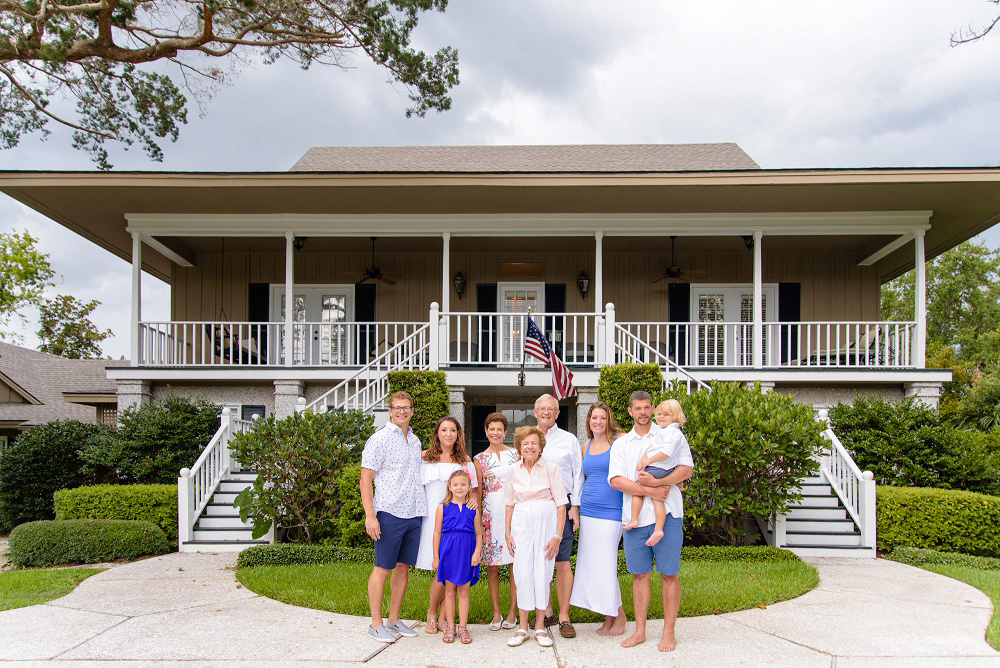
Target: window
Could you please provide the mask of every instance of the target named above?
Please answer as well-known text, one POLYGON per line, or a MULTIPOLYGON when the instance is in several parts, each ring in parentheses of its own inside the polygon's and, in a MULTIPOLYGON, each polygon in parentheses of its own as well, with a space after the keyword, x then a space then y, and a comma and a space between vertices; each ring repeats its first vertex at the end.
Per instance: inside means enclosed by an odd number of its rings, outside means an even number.
POLYGON ((2 452, 7 447, 8 443, 8 436, 4 435, 0 435, 0 452, 2 452))

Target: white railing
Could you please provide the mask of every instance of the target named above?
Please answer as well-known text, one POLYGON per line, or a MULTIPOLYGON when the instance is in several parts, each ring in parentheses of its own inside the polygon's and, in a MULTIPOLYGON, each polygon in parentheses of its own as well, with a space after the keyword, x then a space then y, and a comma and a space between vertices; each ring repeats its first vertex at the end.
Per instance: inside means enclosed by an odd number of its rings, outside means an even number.
MULTIPOLYGON (((829 425, 823 434, 830 444, 829 450, 821 457, 821 475, 831 486, 845 507, 849 515, 859 529, 863 546, 874 548, 876 544, 876 486, 871 471, 862 472, 829 425)), ((828 410, 820 409, 818 420, 826 422, 828 418, 828 410)))
MULTIPOLYGON (((441 364, 465 366, 520 366, 523 359, 524 338, 527 330, 528 313, 441 312, 439 320, 439 359, 441 364)), ((544 334, 562 361, 567 365, 596 367, 603 363, 602 336, 604 313, 557 313, 539 312, 530 314, 531 319, 544 334)), ((525 362, 525 366, 545 366, 530 356, 525 362)))
POLYGON ((424 324, 408 334, 397 343, 377 356, 355 374, 341 382, 307 405, 304 398, 299 398, 296 408, 299 412, 309 409, 324 412, 331 409, 353 409, 367 411, 380 407, 388 396, 388 372, 399 370, 416 370, 429 368, 431 346, 430 325, 424 324))
MULTIPOLYGON (((285 366, 284 326, 282 322, 196 321, 174 321, 170 322, 141 322, 139 328, 139 364, 147 366, 215 366, 266 367, 285 366)), ((297 322, 293 324, 292 366, 356 367, 363 366, 426 324, 410 322, 297 322)))
POLYGON ((180 470, 178 480, 178 496, 179 544, 190 541, 194 525, 215 492, 219 484, 230 471, 232 464, 228 448, 228 444, 234 431, 234 423, 231 408, 223 408, 221 418, 220 426, 191 469, 185 468, 180 470))
POLYGON ((618 325, 614 331, 615 359, 620 362, 643 363, 657 364, 662 369, 664 389, 674 381, 679 381, 685 384, 686 390, 690 394, 692 390, 692 385, 700 389, 711 389, 709 385, 695 377, 668 357, 631 332, 628 328, 618 325))

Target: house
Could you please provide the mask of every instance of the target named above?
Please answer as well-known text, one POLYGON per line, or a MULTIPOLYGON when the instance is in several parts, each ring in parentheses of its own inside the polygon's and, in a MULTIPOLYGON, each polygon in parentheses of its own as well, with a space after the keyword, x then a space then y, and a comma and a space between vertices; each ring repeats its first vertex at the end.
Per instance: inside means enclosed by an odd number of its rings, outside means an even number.
POLYGON ((66 359, 0 341, 0 451, 24 429, 47 422, 59 420, 75 420, 92 423, 116 424, 117 410, 116 383, 107 377, 106 367, 128 364, 122 361, 66 359))
MULTIPOLYGON (((714 379, 753 383, 822 408, 860 393, 935 402, 951 371, 925 367, 924 261, 991 227, 1000 217, 1000 168, 869 169, 762 169, 735 144, 608 146, 320 147, 309 150, 288 173, 0 173, 0 190, 133 263, 131 365, 107 370, 118 389, 119 408, 157 399, 169 390, 205 397, 229 406, 232 430, 253 414, 289 415, 298 405, 378 408, 385 397, 385 372, 397 367, 446 370, 453 414, 463 420, 475 451, 483 446, 480 426, 486 413, 503 409, 515 424, 527 419, 533 398, 551 387, 550 372, 538 364, 524 363, 525 385, 518 385, 528 310, 574 373, 578 397, 565 403, 566 428, 579 431, 602 365, 622 361, 656 362, 668 377, 695 383, 714 379), (882 322, 879 313, 879 286, 914 267, 918 270, 914 321, 882 322), (171 318, 152 322, 140 313, 141 268, 171 284, 171 318)), ((193 502, 198 513, 212 493, 205 488, 193 502)))

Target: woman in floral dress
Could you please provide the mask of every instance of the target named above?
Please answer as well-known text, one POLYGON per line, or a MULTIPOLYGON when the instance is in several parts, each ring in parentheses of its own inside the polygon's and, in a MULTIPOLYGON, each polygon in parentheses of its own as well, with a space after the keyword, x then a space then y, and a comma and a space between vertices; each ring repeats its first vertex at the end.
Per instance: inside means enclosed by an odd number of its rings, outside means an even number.
POLYGON ((516 449, 506 446, 503 441, 508 427, 508 421, 502 413, 494 412, 486 418, 485 427, 490 446, 474 458, 483 494, 483 542, 481 564, 487 567, 487 578, 494 614, 489 630, 514 629, 517 625, 516 589, 513 576, 513 558, 505 545, 506 517, 504 501, 504 485, 509 467, 520 459, 516 449), (510 565, 510 608, 506 619, 501 614, 499 594, 499 565, 510 565))

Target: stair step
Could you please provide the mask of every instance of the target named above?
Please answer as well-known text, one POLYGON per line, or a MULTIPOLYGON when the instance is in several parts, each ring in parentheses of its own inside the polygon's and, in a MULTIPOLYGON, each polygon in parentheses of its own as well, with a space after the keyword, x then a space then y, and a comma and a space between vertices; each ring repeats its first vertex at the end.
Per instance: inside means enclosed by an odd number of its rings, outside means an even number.
POLYGON ((222 480, 217 487, 217 493, 222 492, 234 492, 238 493, 241 492, 248 487, 252 485, 252 481, 244 481, 222 480))
POLYGON ((216 491, 213 495, 211 503, 216 504, 227 504, 231 506, 239 492, 222 492, 216 491))
POLYGON ((215 517, 220 517, 231 516, 238 513, 235 507, 231 504, 217 504, 209 503, 206 506, 202 516, 215 517))
POLYGON ((837 507, 841 505, 839 498, 835 495, 822 496, 812 495, 803 495, 802 499, 790 505, 790 508, 807 507, 837 507))
POLYGON ((809 545, 787 544, 782 547, 801 557, 835 557, 858 558, 870 558, 874 559, 876 555, 874 548, 857 545, 846 546, 840 545, 809 545))
POLYGON ((788 544, 795 545, 815 545, 856 546, 861 545, 861 536, 859 532, 796 531, 788 530, 786 533, 786 540, 788 544))
POLYGON ((179 552, 235 552, 240 551, 252 546, 269 544, 269 541, 263 540, 244 540, 224 541, 202 540, 183 541, 179 546, 179 552))
POLYGON ((247 528, 252 528, 252 523, 245 523, 241 522, 238 515, 231 515, 215 516, 203 515, 196 523, 195 529, 213 529, 220 528, 241 530, 247 528))
POLYGON ((827 532, 856 533, 856 527, 853 520, 845 519, 805 518, 795 518, 786 516, 786 531, 790 533, 810 531, 827 532))
POLYGON ((204 540, 222 542, 246 540, 252 540, 252 527, 240 528, 206 527, 199 527, 192 530, 192 539, 198 541, 204 540))
POLYGON ((812 519, 835 520, 849 520, 846 509, 841 506, 791 506, 786 516, 786 520, 807 520, 812 519))

